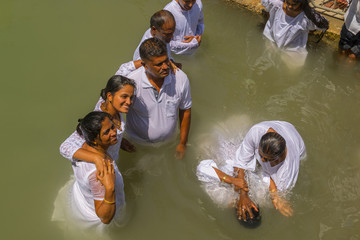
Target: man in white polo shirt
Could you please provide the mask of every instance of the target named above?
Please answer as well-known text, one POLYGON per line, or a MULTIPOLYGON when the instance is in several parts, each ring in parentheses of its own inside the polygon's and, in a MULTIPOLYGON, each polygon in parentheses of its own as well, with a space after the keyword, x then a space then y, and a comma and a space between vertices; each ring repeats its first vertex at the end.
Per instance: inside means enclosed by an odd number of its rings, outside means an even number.
POLYGON ((176 25, 175 31, 170 45, 171 51, 176 54, 180 54, 189 55, 195 52, 196 49, 200 46, 202 35, 204 31, 203 8, 201 0, 173 0, 163 8, 169 11, 173 14, 175 19, 176 25))
POLYGON ((190 127, 191 117, 191 109, 192 101, 189 81, 186 75, 183 71, 179 70, 175 74, 170 71, 170 64, 165 43, 157 38, 151 38, 144 41, 139 48, 142 62, 142 67, 130 73, 127 77, 134 80, 137 85, 134 99, 127 116, 126 132, 133 141, 140 143, 155 143, 167 141, 173 137, 176 131, 177 119, 179 115, 180 122, 180 142, 177 146, 175 156, 179 159, 184 157, 190 127))

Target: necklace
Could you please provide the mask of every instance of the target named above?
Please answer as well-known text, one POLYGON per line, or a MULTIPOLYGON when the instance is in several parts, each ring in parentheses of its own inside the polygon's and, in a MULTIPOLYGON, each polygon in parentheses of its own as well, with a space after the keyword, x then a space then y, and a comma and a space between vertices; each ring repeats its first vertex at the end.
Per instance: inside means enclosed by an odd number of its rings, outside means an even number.
MULTIPOLYGON (((112 122, 114 123, 115 127, 121 131, 122 131, 121 125, 121 121, 120 117, 118 113, 117 113, 114 115, 113 116, 112 122)), ((100 105, 102 106, 100 107, 103 111, 108 113, 108 110, 106 106, 106 102, 104 102, 100 105)))

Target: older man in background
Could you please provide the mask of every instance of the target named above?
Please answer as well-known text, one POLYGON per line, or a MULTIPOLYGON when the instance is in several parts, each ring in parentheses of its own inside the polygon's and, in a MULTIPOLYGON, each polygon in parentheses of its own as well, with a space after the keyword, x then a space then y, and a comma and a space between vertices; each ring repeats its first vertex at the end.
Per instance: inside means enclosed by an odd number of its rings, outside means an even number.
POLYGON ((176 25, 175 31, 173 35, 172 41, 170 43, 171 51, 176 54, 180 54, 189 55, 194 53, 196 49, 200 46, 201 41, 204 30, 203 12, 203 8, 201 0, 174 0, 166 5, 164 9, 170 11, 173 15, 175 19, 176 25))
POLYGON ((181 68, 183 66, 179 63, 176 63, 171 57, 171 52, 169 44, 173 36, 175 29, 176 22, 174 17, 170 11, 164 10, 160 10, 152 15, 150 22, 150 27, 144 34, 139 44, 134 53, 133 57, 133 61, 140 60, 140 55, 139 50, 141 43, 150 38, 157 38, 163 41, 166 45, 168 56, 172 69, 181 68))

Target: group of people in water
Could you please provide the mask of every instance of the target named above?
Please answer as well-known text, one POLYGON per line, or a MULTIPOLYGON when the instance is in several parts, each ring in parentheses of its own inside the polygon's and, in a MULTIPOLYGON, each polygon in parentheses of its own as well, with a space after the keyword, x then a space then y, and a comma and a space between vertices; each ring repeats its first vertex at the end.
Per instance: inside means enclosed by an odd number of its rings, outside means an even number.
MULTIPOLYGON (((180 125, 180 140, 175 149, 175 157, 180 160, 185 156, 190 127, 192 102, 189 78, 181 69, 182 65, 171 58, 171 53, 188 55, 194 53, 199 47, 203 38, 204 28, 203 6, 201 0, 172 0, 164 9, 154 13, 150 20, 150 27, 145 33, 134 53, 132 61, 122 64, 116 73, 107 82, 93 111, 80 120, 76 129, 60 146, 60 153, 71 161, 75 179, 66 191, 68 202, 66 211, 80 226, 103 229, 106 224, 113 222, 121 225, 125 215, 126 207, 123 178, 115 162, 119 157, 120 149, 129 152, 137 151, 134 144, 141 144, 158 146, 165 142, 175 141, 178 118, 180 125), (125 123, 123 114, 127 114, 125 123)), ((249 131, 236 152, 236 158, 228 160, 219 167, 213 160, 203 160, 197 168, 198 179, 205 184, 232 184, 236 197, 232 204, 237 210, 238 218, 247 221, 254 218, 259 208, 248 195, 249 189, 247 174, 255 170, 257 163, 262 168, 262 180, 268 187, 273 204, 280 213, 286 216, 291 216, 293 212, 290 204, 278 193, 292 188, 295 184, 298 176, 300 160, 305 156, 305 145, 300 135, 291 123, 280 121, 266 121, 254 125, 249 131)), ((328 22, 311 8, 306 0, 262 0, 262 3, 271 14, 264 31, 264 35, 279 47, 297 52, 306 51, 306 44, 309 30, 328 28, 328 22)), ((351 53, 358 54, 352 47, 347 49, 351 53)))

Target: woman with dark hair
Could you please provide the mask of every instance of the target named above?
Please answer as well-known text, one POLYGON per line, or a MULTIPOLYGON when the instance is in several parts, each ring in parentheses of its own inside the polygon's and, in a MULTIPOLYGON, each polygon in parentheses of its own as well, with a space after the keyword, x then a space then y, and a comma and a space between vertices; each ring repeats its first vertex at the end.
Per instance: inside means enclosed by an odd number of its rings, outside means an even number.
POLYGON ((125 122, 121 113, 127 113, 132 102, 135 86, 135 82, 128 78, 118 75, 114 75, 109 79, 105 88, 101 92, 101 96, 93 111, 102 111, 110 114, 116 127, 117 135, 117 143, 112 146, 108 149, 108 155, 101 153, 95 153, 82 148, 85 141, 84 137, 82 136, 76 131, 60 145, 60 153, 66 158, 74 162, 78 160, 86 161, 95 164, 97 169, 101 172, 103 171, 103 162, 107 159, 117 160, 120 148, 131 153, 135 151, 135 147, 123 137, 125 126, 125 122))
MULTIPOLYGON (((300 135, 296 130, 294 126, 287 122, 281 121, 266 121, 254 125, 248 132, 236 152, 235 160, 232 159, 226 160, 226 163, 218 167, 216 163, 212 160, 202 160, 197 168, 197 175, 199 180, 205 183, 217 182, 221 182, 234 185, 237 196, 237 212, 239 219, 254 218, 254 211, 258 213, 258 206, 248 197, 249 188, 248 183, 245 179, 245 170, 248 175, 252 175, 256 170, 257 162, 261 167, 262 177, 256 176, 256 180, 262 182, 268 189, 274 206, 280 213, 286 216, 291 216, 293 211, 289 203, 279 194, 291 189, 295 184, 298 176, 300 159, 305 158, 305 145, 300 135)), ((252 184, 260 184, 258 182, 252 184)), ((231 199, 229 196, 225 198, 231 199)))
MULTIPOLYGON (((291 216, 293 211, 289 203, 277 193, 292 189, 295 184, 298 176, 300 159, 305 158, 305 145, 300 135, 296 130, 294 126, 287 122, 281 121, 267 121, 256 124, 250 129, 236 153, 235 167, 234 168, 238 178, 244 182, 244 186, 248 186, 245 179, 245 171, 255 171, 256 163, 260 164, 263 176, 263 181, 268 185, 274 207, 282 214, 286 216, 291 216)), ((241 187, 240 194, 240 198, 238 204, 238 211, 240 215, 244 216, 247 211, 251 217, 251 209, 256 207, 249 197, 246 189, 241 187)))
MULTIPOLYGON (((123 222, 125 215, 125 199, 123 179, 119 170, 112 159, 106 162, 102 162, 104 170, 101 174, 97 173, 95 164, 83 161, 77 161, 72 164, 75 180, 71 180, 66 189, 65 200, 64 209, 58 209, 54 211, 53 220, 56 221, 65 220, 71 227, 76 222, 75 230, 77 226, 85 229, 90 228, 98 232, 103 230, 104 224, 109 224, 113 219, 118 225, 123 222), (66 216, 65 219, 58 218, 61 211, 60 216, 66 216)), ((79 121, 76 132, 85 139, 85 143, 82 145, 82 149, 94 154, 108 155, 107 150, 118 142, 117 133, 117 128, 110 114, 105 112, 91 112, 79 121)))
POLYGON ((307 54, 306 46, 308 38, 309 31, 314 30, 321 30, 325 31, 330 26, 327 20, 312 8, 309 5, 308 0, 261 0, 262 5, 265 7, 270 16, 267 22, 263 33, 268 39, 276 44, 278 48, 282 48, 288 52, 296 52, 304 55, 304 61, 307 54))

